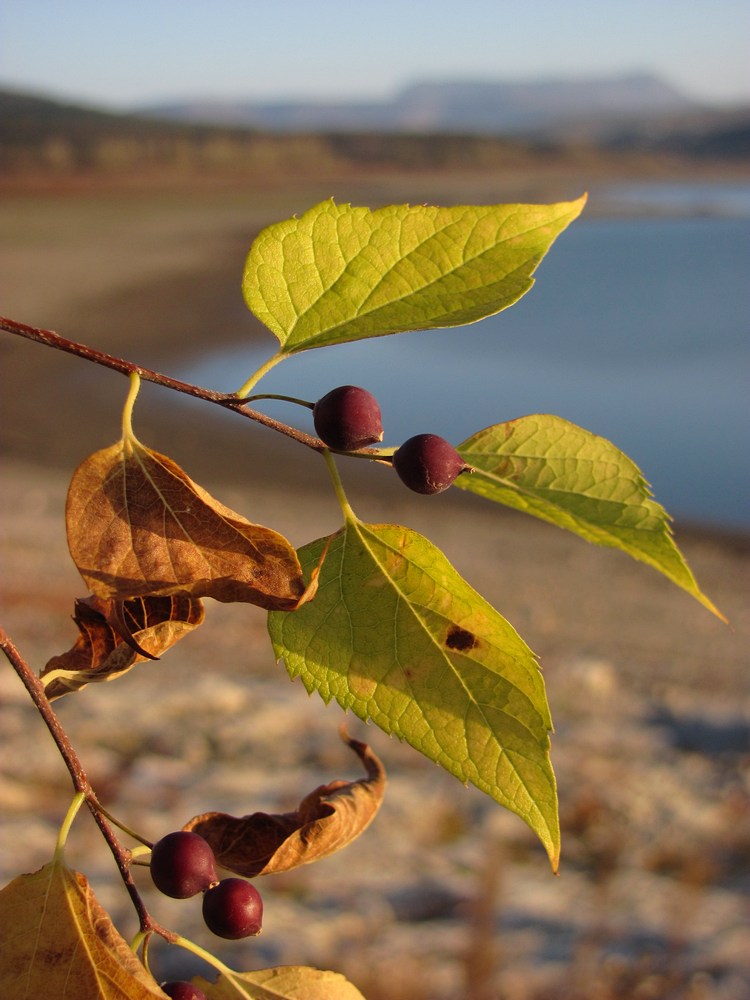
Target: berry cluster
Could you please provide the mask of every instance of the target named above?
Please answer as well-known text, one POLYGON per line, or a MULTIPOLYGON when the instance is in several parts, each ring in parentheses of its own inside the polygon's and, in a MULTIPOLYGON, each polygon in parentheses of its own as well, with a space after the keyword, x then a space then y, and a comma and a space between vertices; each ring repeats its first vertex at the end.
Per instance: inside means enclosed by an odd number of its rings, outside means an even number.
MULTIPOLYGON (((150 863, 152 881, 158 890, 171 898, 184 899, 203 893, 202 914, 207 927, 216 935, 228 939, 238 939, 259 934, 262 926, 263 904, 257 889, 245 879, 232 877, 219 880, 213 850, 206 840, 195 832, 180 830, 167 835, 153 845, 150 863)), ((162 990, 175 1000, 206 1000, 202 992, 185 981, 162 984, 162 990)))
MULTIPOLYGON (((345 385, 332 390, 318 400, 313 406, 313 419, 317 434, 328 447, 341 451, 352 451, 381 441, 383 437, 382 419, 379 404, 371 393, 357 386, 345 385)), ((469 468, 457 451, 443 438, 434 434, 419 434, 410 438, 399 447, 392 456, 392 464, 399 477, 409 489, 422 494, 435 494, 446 490, 461 472, 469 468)))

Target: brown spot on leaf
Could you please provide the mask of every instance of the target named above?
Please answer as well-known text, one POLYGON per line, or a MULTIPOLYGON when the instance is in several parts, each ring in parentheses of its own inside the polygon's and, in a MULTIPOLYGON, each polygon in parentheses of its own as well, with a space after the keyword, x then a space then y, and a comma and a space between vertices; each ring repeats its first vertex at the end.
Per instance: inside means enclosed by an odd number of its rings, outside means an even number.
POLYGON ((456 625, 452 625, 449 629, 446 638, 446 645, 449 649, 453 649, 461 652, 465 652, 474 648, 479 644, 478 638, 471 632, 456 625))

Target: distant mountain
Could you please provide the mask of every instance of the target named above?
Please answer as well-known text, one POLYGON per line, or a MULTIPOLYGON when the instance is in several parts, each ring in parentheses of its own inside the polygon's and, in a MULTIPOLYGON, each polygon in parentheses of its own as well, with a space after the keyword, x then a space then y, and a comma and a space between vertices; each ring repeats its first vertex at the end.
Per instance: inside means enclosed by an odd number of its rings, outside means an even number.
POLYGON ((569 123, 600 123, 630 118, 649 118, 699 111, 702 106, 656 76, 644 73, 621 76, 542 80, 534 82, 458 81, 427 81, 407 86, 388 101, 328 103, 304 101, 271 102, 196 100, 136 108, 139 114, 172 120, 251 127, 271 131, 313 131, 468 132, 488 134, 540 132, 569 123))
MULTIPOLYGON (((140 116, 81 106, 38 95, 0 89, 0 177, 65 176, 94 173, 111 175, 263 175, 273 163, 273 169, 291 176, 300 171, 323 174, 342 167, 404 169, 469 168, 525 170, 540 162, 575 163, 616 163, 619 169, 632 157, 662 157, 739 163, 750 161, 750 108, 728 111, 694 108, 646 114, 623 113, 565 119, 560 107, 567 106, 558 93, 549 96, 548 107, 557 102, 554 123, 541 126, 549 117, 531 112, 542 92, 535 86, 527 101, 526 130, 482 131, 482 101, 471 97, 477 85, 423 84, 405 90, 402 104, 412 108, 409 130, 390 125, 375 129, 375 116, 359 115, 356 128, 291 125, 292 115, 287 113, 285 128, 254 127, 238 123, 235 115, 229 124, 207 123, 208 114, 184 115, 181 120, 140 116), (446 93, 451 96, 453 118, 448 118, 446 93), (472 126, 463 108, 473 112, 472 126)), ((631 107, 621 96, 618 107, 631 107)), ((487 85, 487 93, 496 93, 494 85, 487 85)), ((662 109, 669 103, 662 93, 662 109)))

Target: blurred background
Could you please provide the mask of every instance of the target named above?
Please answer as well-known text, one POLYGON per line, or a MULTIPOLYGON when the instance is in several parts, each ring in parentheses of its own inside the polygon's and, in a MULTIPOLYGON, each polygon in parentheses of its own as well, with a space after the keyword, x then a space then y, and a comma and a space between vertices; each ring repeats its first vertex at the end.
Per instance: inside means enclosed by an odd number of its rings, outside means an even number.
MULTIPOLYGON (((402 494, 378 469, 345 468, 346 482, 366 518, 401 521, 428 534, 541 655, 557 730, 553 746, 564 828, 562 876, 554 880, 521 823, 364 726, 391 774, 391 800, 379 822, 347 852, 270 886, 262 942, 221 954, 236 966, 303 963, 341 969, 372 1000, 531 1000, 626 997, 738 999, 750 993, 750 831, 748 674, 750 343, 750 6, 734 2, 433 2, 135 2, 124 5, 28 0, 0 8, 0 313, 211 388, 232 392, 274 351, 275 339, 246 311, 239 288, 244 258, 258 230, 327 198, 375 207, 394 202, 449 204, 571 200, 588 191, 588 207, 542 261, 533 290, 511 309, 471 327, 403 335, 308 353, 273 369, 262 388, 313 399, 344 381, 367 386, 381 400, 388 444, 428 429, 458 441, 484 426, 528 413, 552 411, 608 438, 634 458, 669 513, 701 585, 733 622, 729 631, 647 569, 526 519, 447 494, 430 505, 402 494)), ((292 807, 306 791, 351 766, 336 740, 337 714, 277 676, 261 617, 224 608, 214 611, 192 650, 60 706, 118 813, 138 815, 154 836, 197 811, 292 807), (169 672, 194 697, 161 706, 158 695, 169 672)), ((0 423, 4 625, 39 666, 73 642, 69 614, 82 586, 67 559, 62 518, 66 478, 77 461, 117 438, 123 379, 9 334, 0 335, 0 423)), ((320 461, 241 421, 146 385, 136 412, 136 433, 254 521, 264 518, 299 544, 338 526, 320 461)), ((0 866, 4 880, 47 859, 67 790, 54 754, 41 748, 17 679, 0 670, 0 718, 10 746, 0 767, 0 866), (36 782, 21 784, 10 762, 34 756, 36 782)), ((100 894, 126 924, 131 918, 102 856, 100 894)), ((102 854, 93 832, 80 866, 102 854)), ((266 412, 295 421, 278 403, 266 412)))

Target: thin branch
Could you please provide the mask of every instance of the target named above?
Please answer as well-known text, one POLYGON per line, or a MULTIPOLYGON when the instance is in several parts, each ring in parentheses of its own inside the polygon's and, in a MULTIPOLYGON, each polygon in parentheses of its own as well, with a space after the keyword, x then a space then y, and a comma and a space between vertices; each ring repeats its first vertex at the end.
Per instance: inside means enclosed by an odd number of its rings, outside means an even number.
MULTIPOLYGON (((317 438, 249 407, 240 395, 221 393, 179 380, 120 358, 65 338, 53 331, 34 327, 0 316, 0 330, 40 343, 126 375, 137 374, 145 381, 221 406, 286 436, 311 449, 321 453, 327 450, 350 457, 367 458, 385 464, 390 464, 390 449, 378 449, 364 448, 351 452, 341 452, 327 447, 324 442, 317 438)), ((269 395, 265 398, 288 399, 295 402, 301 401, 287 397, 269 395)))
POLYGON ((86 803, 112 853, 123 881, 137 913, 142 932, 156 932, 173 944, 177 936, 154 921, 147 910, 135 884, 130 870, 131 852, 122 845, 102 813, 92 786, 80 761, 64 729, 45 694, 43 684, 25 660, 2 626, 0 624, 0 648, 26 688, 36 708, 50 732, 70 775, 75 791, 85 796, 86 803))
POLYGON ((247 406, 238 396, 224 394, 173 378, 123 359, 67 339, 53 331, 32 327, 11 319, 0 317, 0 330, 49 346, 126 375, 137 374, 144 380, 224 407, 287 436, 316 451, 322 451, 325 447, 322 441, 247 406))
POLYGON ((93 790, 81 763, 64 729, 45 694, 42 682, 26 662, 4 629, 0 624, 0 647, 23 683, 43 720, 47 726, 69 772, 75 791, 82 793, 88 798, 93 796, 93 790))

